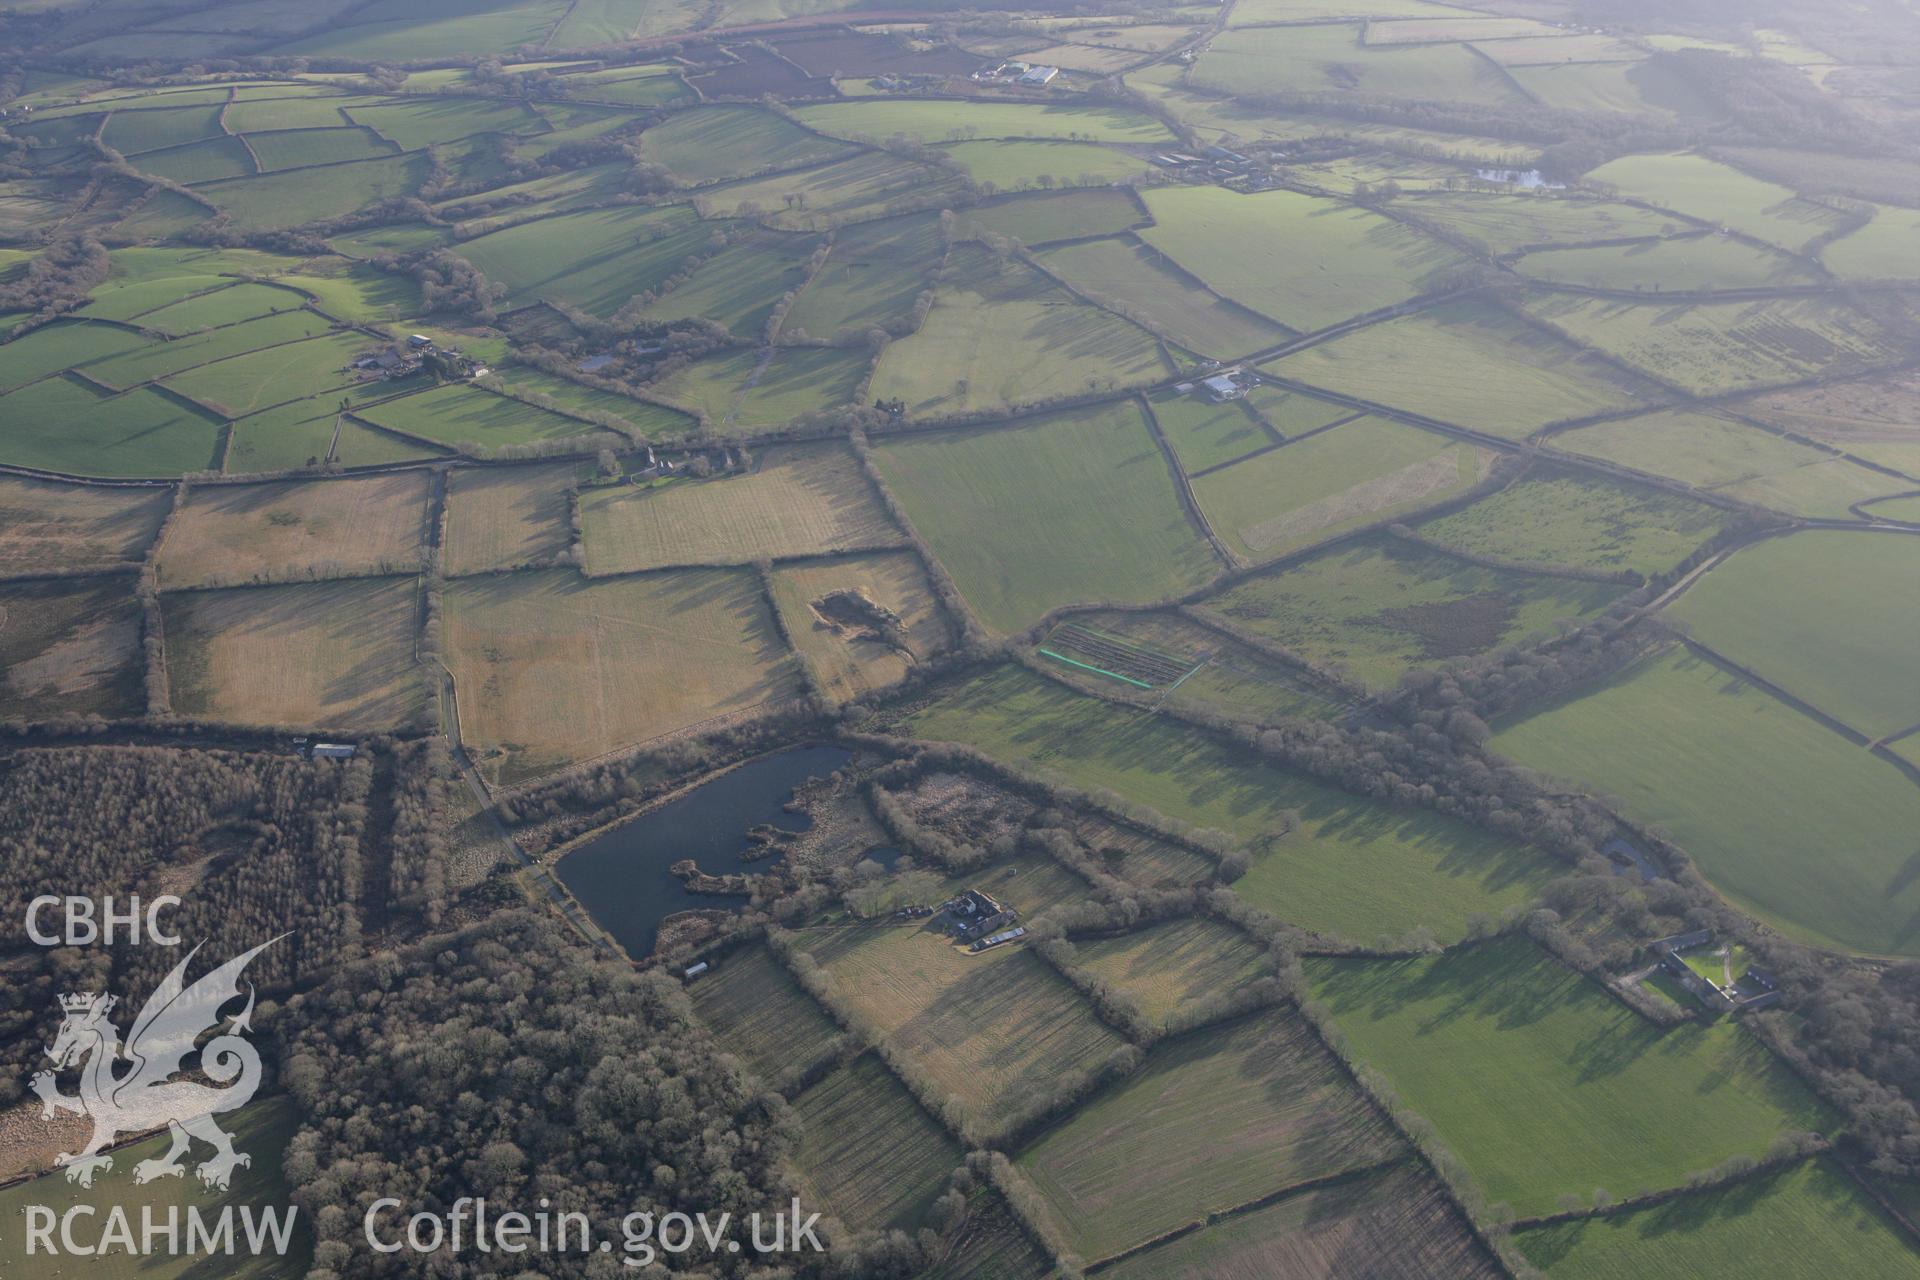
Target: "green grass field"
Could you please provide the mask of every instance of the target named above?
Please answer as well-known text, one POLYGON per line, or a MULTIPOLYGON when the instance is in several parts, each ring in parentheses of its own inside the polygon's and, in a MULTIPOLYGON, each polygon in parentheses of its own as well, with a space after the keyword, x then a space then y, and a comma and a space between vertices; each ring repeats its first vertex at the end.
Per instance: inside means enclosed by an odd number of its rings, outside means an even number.
POLYGON ((771 226, 801 230, 818 230, 922 207, 942 193, 957 197, 964 188, 961 177, 884 151, 857 151, 848 158, 802 170, 762 176, 702 189, 695 197, 695 206, 704 218, 765 216, 771 226))
POLYGON ((568 7, 553 0, 508 0, 475 11, 439 4, 419 7, 409 16, 394 17, 385 9, 272 47, 278 53, 392 61, 439 58, 456 53, 504 52, 524 44, 539 44, 568 7))
POLYGON ((1661 394, 1656 388, 1518 320, 1494 304, 1469 299, 1369 327, 1263 366, 1284 377, 1506 438, 1519 439, 1552 422, 1649 403, 1661 394))
MULTIPOLYGON (((349 332, 327 334, 217 361, 169 377, 164 385, 232 416, 241 416, 293 399, 303 398, 336 388, 344 388, 354 380, 346 366, 377 346, 365 334, 349 332)), ((356 390, 342 394, 356 396, 364 394, 356 390)))
POLYGON ((94 290, 78 314, 87 317, 112 320, 130 320, 205 291, 238 285, 240 276, 270 277, 297 266, 299 259, 254 250, 159 247, 129 247, 111 251, 108 279, 94 290))
POLYGON ((664 166, 680 183, 699 185, 736 178, 775 168, 789 169, 840 159, 854 153, 850 146, 814 134, 769 111, 749 107, 721 105, 676 113, 644 133, 641 145, 641 158, 664 166))
POLYGON ((1366 44, 1373 46, 1408 43, 1419 44, 1454 41, 1520 40, 1535 37, 1558 37, 1563 34, 1555 28, 1529 19, 1490 17, 1460 18, 1430 17, 1368 22, 1365 36, 1366 44))
POLYGON ((305 264, 308 269, 278 277, 280 283, 313 296, 316 309, 343 323, 360 324, 394 321, 418 314, 424 303, 419 284, 406 275, 383 273, 372 267, 342 259, 314 259, 305 264))
POLYGON ((353 412, 374 424, 433 442, 464 449, 473 448, 482 451, 549 440, 567 439, 583 450, 626 443, 623 437, 611 431, 466 384, 455 383, 357 408, 353 412))
POLYGON ((1030 194, 979 205, 956 213, 956 231, 964 237, 989 233, 1016 239, 1030 246, 1050 241, 1099 234, 1114 234, 1144 224, 1148 219, 1132 196, 1108 189, 1030 194))
POLYGON ((324 462, 332 449, 340 418, 337 398, 301 399, 247 416, 232 424, 223 461, 223 471, 236 475, 281 471, 324 462))
POLYGON ((220 135, 220 108, 216 106, 192 106, 161 110, 144 109, 118 110, 112 113, 101 130, 101 141, 124 154, 132 155, 159 148, 184 144, 220 135))
POLYGON ((901 540, 879 503, 865 474, 847 450, 830 446, 775 447, 763 452, 752 472, 698 482, 675 483, 656 490, 610 487, 586 491, 580 502, 584 571, 595 575, 690 564, 746 564, 764 558, 816 555, 897 544, 901 540))
POLYGON ((1920 523, 1920 496, 1905 496, 1875 501, 1867 510, 1877 518, 1899 520, 1911 523, 1920 523))
POLYGON ((768 233, 735 243, 698 266, 689 277, 640 311, 642 319, 660 321, 703 318, 725 325, 736 338, 758 341, 773 310, 785 294, 806 285, 808 260, 818 241, 817 237, 777 233, 768 233))
POLYGON ((421 224, 398 224, 360 228, 332 237, 328 243, 339 253, 355 258, 376 257, 386 253, 403 253, 424 248, 441 246, 451 238, 451 229, 421 224))
POLYGON ((1159 1047, 1144 1068, 1049 1130, 1020 1156, 1019 1165, 1042 1191, 1076 1253, 1089 1260, 1102 1259, 1216 1212, 1256 1200, 1294 1184, 1377 1163, 1394 1155, 1400 1143, 1309 1030, 1288 1012, 1265 1011, 1232 1024, 1181 1038, 1159 1047))
POLYGON ((374 158, 393 154, 393 146, 371 131, 360 129, 344 128, 257 133, 247 136, 247 145, 257 160, 263 172, 304 166, 374 158))
POLYGON ((1359 526, 1420 510, 1454 498, 1480 481, 1491 457, 1477 447, 1383 419, 1367 417, 1205 475, 1194 482, 1194 494, 1222 539, 1254 563, 1268 560, 1359 526))
POLYGON ((654 209, 623 207, 575 212, 525 223, 460 243, 457 254, 472 263, 491 282, 506 285, 510 304, 519 305, 547 298, 572 305, 603 318, 613 315, 637 294, 655 289, 692 254, 706 251, 712 231, 683 206, 654 209))
POLYGON ((1547 634, 1561 620, 1585 620, 1603 611, 1626 587, 1494 569, 1467 562, 1385 535, 1341 547, 1281 571, 1241 580, 1224 593, 1204 601, 1201 608, 1319 665, 1340 670, 1349 678, 1375 690, 1389 690, 1408 669, 1490 653, 1532 634, 1547 634))
POLYGON ((1608 64, 1634 66, 1643 61, 1643 50, 1612 35, 1600 32, 1576 32, 1545 25, 1531 32, 1510 34, 1504 38, 1486 37, 1476 39, 1470 34, 1460 37, 1472 41, 1475 47, 1505 68, 1526 68, 1544 66, 1586 66, 1608 64))
POLYGON ((1782 253, 1765 250, 1737 240, 1710 234, 1652 243, 1543 250, 1523 256, 1515 268, 1537 280, 1612 290, 1633 290, 1657 294, 1664 291, 1686 292, 1800 286, 1816 283, 1818 277, 1799 261, 1782 253))
POLYGON ((771 354, 746 348, 704 358, 660 380, 652 389, 661 397, 692 412, 703 412, 712 426, 747 431, 784 426, 795 417, 848 404, 870 367, 870 358, 865 351, 797 347, 772 349, 771 354))
POLYGON ((423 152, 308 169, 293 170, 208 183, 196 190, 227 213, 236 225, 255 231, 281 230, 310 222, 341 217, 377 204, 415 194, 431 172, 428 158, 423 152))
POLYGON ((1010 408, 1077 394, 1143 385, 1166 378, 1170 371, 1151 332, 1095 306, 1079 303, 1039 272, 1018 262, 1000 262, 984 251, 969 247, 952 255, 950 282, 936 291, 934 304, 918 331, 889 345, 880 357, 872 382, 873 395, 883 399, 904 398, 912 415, 924 417, 1010 408))
POLYGON ((1291 169, 1297 181, 1340 196, 1361 195, 1363 186, 1379 187, 1391 181, 1403 194, 1445 189, 1449 179, 1457 179, 1457 171, 1439 162, 1408 157, 1389 150, 1369 150, 1291 169))
POLYGON ((39 328, 0 347, 0 392, 8 392, 35 380, 71 367, 80 367, 142 348, 147 340, 132 330, 109 325, 60 322, 39 328))
POLYGON ((900 134, 916 141, 933 143, 981 138, 1081 140, 1095 142, 1161 144, 1174 140, 1163 125, 1149 116, 1121 108, 1003 102, 965 103, 890 99, 803 106, 794 112, 808 127, 839 136, 884 139, 900 134))
POLYGON ((829 1075, 796 1098, 791 1108, 801 1124, 801 1136, 792 1158, 812 1201, 853 1229, 911 1229, 918 1226, 962 1159, 961 1147, 945 1133, 874 1055, 868 1053, 829 1075))
POLYGON ((1426 0, 1332 0, 1248 0, 1242 5, 1236 5, 1228 24, 1235 27, 1321 20, 1349 15, 1377 18, 1418 18, 1433 19, 1482 17, 1477 11, 1457 9, 1426 0))
POLYGON ((1041 264, 1073 288, 1117 309, 1189 350, 1226 359, 1278 345, 1290 336, 1288 331, 1258 315, 1218 297, 1166 266, 1162 255, 1123 236, 1063 246, 1041 253, 1041 264))
POLYGON ((446 451, 361 425, 341 416, 338 407, 340 397, 324 395, 295 401, 243 417, 233 423, 223 470, 233 475, 290 470, 328 460, 352 466, 443 456, 446 451))
POLYGON ((1213 40, 1190 74, 1195 86, 1230 94, 1255 94, 1282 91, 1314 95, 1353 94, 1494 105, 1522 101, 1521 92, 1490 62, 1460 44, 1428 44, 1403 47, 1362 45, 1360 25, 1339 24, 1228 31, 1213 40))
POLYGON ((1418 810, 1388 809, 1270 765, 1181 725, 1074 693, 1017 667, 1004 667, 950 688, 935 703, 910 716, 905 725, 914 736, 960 742, 1080 788, 1109 789, 1167 816, 1223 832, 1253 847, 1255 861, 1233 890, 1250 903, 1303 928, 1365 941, 1425 926, 1447 940, 1463 936, 1469 917, 1526 903, 1558 872, 1557 865, 1531 849, 1418 810))
POLYGON ((470 238, 559 213, 576 212, 620 203, 626 174, 618 165, 602 164, 552 173, 498 187, 476 200, 455 199, 437 204, 437 211, 456 219, 460 236, 470 238))
MULTIPOLYGON (((1131 71, 1125 81, 1175 115, 1205 141, 1227 143, 1252 137, 1331 136, 1369 145, 1419 152, 1429 145, 1473 163, 1507 167, 1531 165, 1539 154, 1538 148, 1484 135, 1445 133, 1403 125, 1293 111, 1247 99, 1236 100, 1184 87, 1184 69, 1170 62, 1131 71)), ((1314 16, 1324 18, 1345 16, 1324 11, 1314 16)))
MULTIPOLYGON (((169 1146, 164 1133, 115 1153, 115 1169, 101 1177, 88 1192, 53 1174, 13 1184, 0 1193, 0 1267, 10 1275, 45 1277, 59 1276, 64 1268, 29 1253, 24 1221, 28 1206, 44 1206, 56 1214, 84 1205, 93 1213, 75 1215, 76 1241, 84 1244, 106 1229, 108 1208, 123 1210, 137 1241, 144 1210, 162 1228, 174 1209, 181 1215, 181 1253, 146 1255, 111 1247, 87 1260, 86 1273, 104 1280, 194 1280, 206 1273, 210 1260, 185 1249, 187 1212, 191 1206, 214 1230, 223 1207, 234 1207, 237 1244, 233 1256, 220 1258, 219 1273, 234 1280, 293 1280, 307 1274, 312 1264, 313 1238, 306 1215, 295 1211, 282 1167, 283 1155, 299 1127, 298 1111, 287 1097, 265 1099, 218 1121, 253 1162, 235 1172, 229 1190, 209 1193, 192 1174, 136 1185, 132 1169, 142 1160, 159 1158, 169 1146), (242 1213, 249 1208, 257 1218, 270 1211, 281 1221, 292 1220, 291 1247, 285 1257, 246 1252, 242 1213)), ((188 1161, 196 1163, 211 1151, 198 1143, 188 1161)))
POLYGON ((946 143, 938 149, 961 166, 974 182, 990 193, 1061 187, 1102 187, 1144 175, 1151 166, 1144 158, 1097 144, 1073 142, 1004 140, 946 143))
POLYGON ((787 339, 801 333, 817 338, 831 337, 843 331, 883 326, 908 317, 919 294, 929 286, 931 273, 945 254, 937 214, 920 214, 854 225, 837 232, 831 254, 787 312, 781 330, 787 339))
POLYGON ((1178 594, 1204 583, 1218 565, 1180 506, 1164 456, 1151 439, 1136 407, 1122 404, 1062 413, 1006 430, 916 436, 876 447, 873 458, 916 530, 933 548, 984 625, 1003 633, 1018 630, 1053 608, 1079 601, 1110 599, 1141 601, 1178 594))
POLYGON ((628 67, 610 68, 603 72, 585 72, 569 76, 567 84, 583 98, 632 106, 664 106, 688 101, 694 96, 680 77, 667 67, 644 68, 648 74, 632 74, 641 68, 628 67))
MULTIPOLYGON (((1276 435, 1248 409, 1246 400, 1215 404, 1192 394, 1184 395, 1169 391, 1151 396, 1154 415, 1185 471, 1192 473, 1230 462, 1250 453, 1278 442, 1276 435)), ((1343 407, 1328 405, 1329 421, 1348 413, 1343 407)))
POLYGON ((143 387, 112 396, 73 378, 53 378, 24 387, 0 399, 0 411, 11 427, 0 440, 0 462, 65 473, 101 477, 174 476, 216 466, 221 429, 220 420, 159 391, 143 387))
POLYGON ((1695 229, 1693 224, 1668 214, 1619 202, 1562 195, 1465 193, 1450 192, 1416 196, 1396 202, 1396 212, 1420 222, 1427 222, 1471 241, 1492 254, 1510 254, 1524 249, 1585 244, 1589 242, 1670 235, 1695 229))
POLYGON ((1591 171, 1587 179, 1616 188, 1621 194, 1719 226, 1724 226, 1792 251, 1800 251, 1813 240, 1843 225, 1845 218, 1834 209, 1796 198, 1792 190, 1748 175, 1739 170, 1693 154, 1628 155, 1591 171))
POLYGON ((292 310, 164 342, 157 342, 85 365, 86 375, 109 385, 123 388, 158 379, 242 353, 295 342, 327 332, 332 327, 325 318, 310 310, 292 310))
POLYGON ((140 205, 117 223, 115 229, 117 234, 131 238, 156 238, 184 235, 214 215, 214 211, 177 192, 164 189, 152 189, 140 205))
POLYGON ((245 142, 238 138, 216 137, 188 145, 150 153, 133 159, 130 163, 143 173, 185 185, 195 185, 225 179, 246 177, 257 173, 255 161, 245 142))
POLYGON ((507 392, 543 397, 570 411, 585 415, 608 415, 640 437, 652 441, 666 440, 687 434, 696 426, 691 419, 677 411, 615 392, 604 390, 530 367, 514 365, 498 373, 507 392))
POLYGON ((1735 1022, 1687 1023, 1663 1031, 1518 936, 1427 959, 1392 961, 1309 960, 1309 984, 1358 1059, 1382 1072, 1407 1106, 1433 1125, 1440 1142, 1460 1158, 1491 1201, 1508 1203, 1521 1216, 1552 1212, 1560 1195, 1590 1197, 1597 1186, 1620 1196, 1671 1187, 1733 1155, 1760 1156, 1781 1133, 1830 1129, 1837 1117, 1735 1022))
POLYGON ((1785 1278, 1839 1275, 1866 1280, 1911 1276, 1920 1264, 1920 1254, 1910 1240, 1837 1167, 1821 1159, 1648 1209, 1520 1232, 1513 1238, 1523 1254, 1558 1280, 1622 1280, 1654 1274, 1717 1276, 1756 1274, 1785 1278))
POLYGON ((1769 540, 1741 550, 1694 585, 1669 608, 1670 615, 1686 623, 1699 641, 1874 738, 1920 723, 1920 685, 1911 679, 1912 639, 1920 625, 1920 539, 1817 530, 1769 540))
POLYGON ((1860 312, 1827 298, 1669 305, 1555 295, 1528 298, 1526 311, 1560 332, 1688 394, 1710 395, 1783 384, 1811 377, 1860 371, 1895 360, 1899 343, 1885 327, 1860 312))
POLYGON ((370 97, 326 94, 318 95, 236 101, 226 109, 226 123, 233 132, 246 134, 281 130, 349 127, 349 121, 342 111, 343 107, 370 105, 378 100, 370 97))
POLYGON ((141 327, 176 336, 211 327, 231 324, 280 311, 298 310, 305 305, 305 298, 299 292, 262 283, 234 283, 139 314, 137 321, 141 327))
POLYGON ((1361 208, 1286 191, 1241 195, 1222 188, 1181 186, 1148 191, 1144 197, 1156 224, 1140 232, 1143 239, 1222 294, 1298 331, 1316 330, 1360 314, 1403 302, 1431 288, 1436 277, 1464 261, 1447 246, 1361 208))
POLYGON ((720 1049, 737 1057, 745 1069, 757 1075, 763 1083, 777 1081, 786 1071, 810 1064, 826 1052, 840 1032, 830 1018, 762 946, 733 950, 689 988, 696 1015, 711 1030, 720 1049))
MULTIPOLYGON (((1626 114, 1674 119, 1712 118, 1719 113, 1712 101, 1683 74, 1653 62, 1575 61, 1553 65, 1512 65, 1505 69, 1528 94, 1548 108, 1574 112, 1626 114)), ((1576 43, 1581 37, 1538 42, 1543 47, 1576 43)), ((1485 49, 1530 42, 1507 42, 1479 47, 1485 49)))
POLYGON ((1330 426, 1344 419, 1361 416, 1360 412, 1344 405, 1305 393, 1283 389, 1270 383, 1263 382, 1249 390, 1244 399, 1260 418, 1287 440, 1330 426))
POLYGON ((403 150, 412 151, 485 133, 537 132, 541 118, 525 103, 457 97, 381 103, 347 108, 356 123, 373 128, 403 150))
POLYGON ((1920 793, 1895 767, 1857 748, 1829 729, 1708 661, 1676 648, 1588 691, 1498 729, 1492 748, 1522 764, 1620 798, 1634 818, 1666 827, 1720 891, 1795 937, 1822 945, 1880 953, 1920 955, 1920 887, 1910 876, 1911 832, 1920 821, 1920 793), (1809 840, 1817 841, 1820 857, 1807 857, 1809 840))
POLYGON ((1869 1181, 1876 1187, 1902 1212, 1911 1220, 1920 1212, 1920 1180, 1906 1178, 1875 1176, 1869 1174, 1869 1181))
POLYGON ((1920 278, 1920 253, 1916 253, 1916 244, 1920 242, 1920 211, 1878 204, 1866 226, 1831 243, 1822 250, 1821 261, 1838 276, 1850 280, 1873 281, 1920 278))
POLYGON ((1717 508, 1660 490, 1569 472, 1537 471, 1464 509, 1418 527, 1421 535, 1471 554, 1520 563, 1657 574, 1667 572, 1726 528, 1730 515, 1717 508))
MULTIPOLYGON (((1160 683, 1158 695, 1167 705, 1224 714, 1237 718, 1296 717, 1311 719, 1335 719, 1347 710, 1347 702, 1302 674, 1173 610, 1140 611, 1131 610, 1075 614, 1063 626, 1088 629, 1195 665, 1172 684, 1160 683)), ((1107 678, 1056 663, 1049 670, 1097 693, 1115 688, 1107 678)), ((1051 631, 1042 644, 1060 651, 1051 631)))
POLYGON ((1655 414, 1584 428, 1554 437, 1553 447, 1617 463, 1653 475, 1663 476, 1735 499, 1798 515, 1849 519, 1852 504, 1908 490, 1909 483, 1750 425, 1707 413, 1672 412, 1655 414))

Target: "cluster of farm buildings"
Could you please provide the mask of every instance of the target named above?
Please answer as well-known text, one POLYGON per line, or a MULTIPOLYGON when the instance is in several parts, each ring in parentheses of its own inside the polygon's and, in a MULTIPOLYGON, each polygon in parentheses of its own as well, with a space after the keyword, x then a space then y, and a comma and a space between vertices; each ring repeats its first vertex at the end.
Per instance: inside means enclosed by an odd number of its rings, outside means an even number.
POLYGON ((1221 145, 1211 145, 1200 156, 1183 152, 1158 152, 1151 157, 1153 163, 1192 183, 1220 185, 1244 192, 1262 191, 1278 186, 1281 182, 1273 167, 1288 160, 1290 154, 1269 143, 1261 143, 1245 152, 1236 151, 1221 145))
POLYGON ((1712 946, 1714 935, 1710 930, 1700 930, 1656 940, 1650 947, 1660 969, 1676 980, 1708 1010, 1714 1012, 1734 1012, 1763 1009, 1778 1003, 1783 995, 1777 978, 1768 971, 1752 965, 1725 983, 1714 983, 1687 964, 1685 954, 1712 946))
POLYGON ((1051 83, 1061 73, 1057 66, 1031 64, 1021 61, 1005 61, 972 73, 970 80, 983 83, 1009 83, 1031 87, 1043 87, 1051 83))
POLYGON ((1253 388, 1261 384, 1260 375, 1240 367, 1220 368, 1216 363, 1207 376, 1176 384, 1174 390, 1181 395, 1198 394, 1213 403, 1224 403, 1242 398, 1253 388))
POLYGON ((471 378, 483 376, 490 371, 487 367, 458 348, 441 348, 427 335, 412 334, 403 347, 384 347, 361 354, 348 367, 364 380, 399 380, 417 373, 430 362, 438 372, 448 377, 471 378))
POLYGON ((969 951, 978 953, 1025 937, 1026 929, 1017 923, 1018 913, 982 890, 971 888, 937 906, 909 906, 896 913, 896 920, 947 916, 945 931, 957 941, 969 943, 969 951))

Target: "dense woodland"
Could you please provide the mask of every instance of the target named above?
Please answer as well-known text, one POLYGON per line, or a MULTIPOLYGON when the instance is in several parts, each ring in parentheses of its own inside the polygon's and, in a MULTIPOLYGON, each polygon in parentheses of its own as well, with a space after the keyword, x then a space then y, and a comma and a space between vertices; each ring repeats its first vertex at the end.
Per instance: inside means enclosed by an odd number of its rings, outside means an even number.
MULTIPOLYGON (((497 1205, 532 1206, 547 1196, 557 1209, 586 1213, 599 1237, 620 1240, 619 1220, 629 1212, 731 1212, 738 1218, 779 1201, 780 1107, 718 1061, 705 1034, 695 1028, 677 982, 597 962, 551 920, 511 911, 470 929, 350 965, 319 990, 290 1000, 279 1026, 284 1042, 285 1082, 307 1119, 286 1160, 296 1199, 318 1226, 317 1276, 417 1275, 417 1259, 370 1257, 358 1236, 364 1206, 383 1194, 442 1212, 461 1196, 484 1196, 497 1205)), ((528 1255, 524 1275, 625 1274, 613 1260, 528 1255)), ((489 1263, 471 1256, 436 1272, 450 1277, 494 1274, 489 1263)), ((690 1255, 667 1269, 711 1275, 707 1259, 690 1255)), ((720 1274, 743 1274, 744 1264, 723 1259, 720 1274)))
MULTIPOLYGON (((371 773, 368 762, 310 762, 287 756, 129 747, 25 750, 0 758, 0 794, 7 818, 0 830, 0 901, 8 922, 4 1022, 0 1024, 1 1090, 16 1098, 58 1019, 55 996, 77 990, 117 991, 127 1000, 150 990, 181 957, 172 947, 46 948, 30 945, 24 931, 27 902, 44 894, 114 900, 123 912, 128 898, 175 894, 184 904, 163 917, 166 930, 205 948, 202 960, 216 963, 284 932, 292 935, 256 960, 248 976, 267 990, 284 989, 359 952, 360 845, 371 773)), ((50 912, 41 927, 59 927, 50 912)))

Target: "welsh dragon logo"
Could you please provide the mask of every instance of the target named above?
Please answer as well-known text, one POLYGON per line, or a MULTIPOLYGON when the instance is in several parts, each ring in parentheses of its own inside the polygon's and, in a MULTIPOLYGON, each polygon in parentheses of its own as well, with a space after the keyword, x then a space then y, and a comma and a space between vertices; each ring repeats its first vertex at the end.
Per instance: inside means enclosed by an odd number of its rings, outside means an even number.
POLYGON ((235 958, 189 985, 184 976, 199 947, 195 947, 154 991, 134 1021, 124 1045, 108 1017, 118 998, 90 993, 61 995, 64 1022, 47 1054, 57 1071, 80 1067, 79 1095, 72 1098, 59 1093, 53 1069, 34 1074, 29 1084, 42 1101, 42 1118, 50 1120, 58 1109, 91 1117, 95 1128, 82 1151, 55 1157, 69 1181, 89 1188, 96 1173, 111 1170, 114 1158, 102 1151, 118 1136, 168 1128, 172 1145, 160 1158, 140 1161, 133 1169, 136 1183, 185 1174, 181 1163, 196 1138, 215 1149, 215 1154, 194 1169, 207 1187, 227 1189, 234 1170, 252 1163, 213 1118, 248 1103, 262 1082, 259 1053, 246 1039, 255 1002, 251 982, 241 991, 240 974, 275 938, 235 958), (200 1037, 220 1024, 219 1009, 245 993, 248 1003, 223 1031, 201 1045, 200 1037), (199 1072, 215 1084, 173 1079, 197 1051, 199 1072), (123 1074, 115 1073, 122 1060, 130 1064, 123 1074))

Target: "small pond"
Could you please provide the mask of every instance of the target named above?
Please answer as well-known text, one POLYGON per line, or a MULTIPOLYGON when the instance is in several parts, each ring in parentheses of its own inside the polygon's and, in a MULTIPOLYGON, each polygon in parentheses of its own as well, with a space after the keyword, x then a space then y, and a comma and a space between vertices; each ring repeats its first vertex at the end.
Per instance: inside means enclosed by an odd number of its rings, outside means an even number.
POLYGON ((894 870, 903 853, 899 848, 889 845, 876 845, 865 850, 858 861, 873 861, 889 872, 894 870))
POLYGON ((804 831, 811 823, 806 815, 784 811, 796 788, 807 779, 827 776, 850 761, 852 752, 832 745, 795 747, 742 765, 662 806, 593 839, 561 858, 554 868, 560 882, 629 955, 639 959, 651 953, 662 920, 686 910, 725 908, 739 901, 725 896, 691 893, 668 869, 681 859, 692 858, 701 870, 716 876, 764 871, 771 861, 744 859, 752 847, 746 833, 765 823, 790 831, 804 831))

